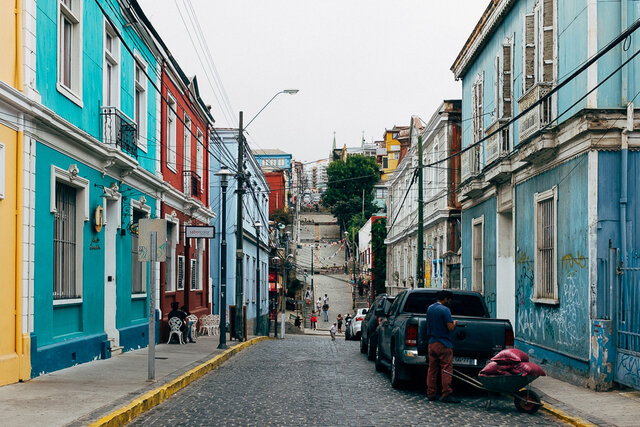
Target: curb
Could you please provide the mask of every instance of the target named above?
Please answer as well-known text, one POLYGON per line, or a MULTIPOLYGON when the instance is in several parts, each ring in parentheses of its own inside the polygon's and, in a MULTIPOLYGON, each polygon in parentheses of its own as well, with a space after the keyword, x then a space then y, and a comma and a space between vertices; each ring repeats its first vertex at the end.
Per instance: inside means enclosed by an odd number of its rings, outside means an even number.
POLYGON ((571 425, 579 427, 597 427, 597 425, 578 417, 572 416, 557 408, 545 401, 540 401, 544 405, 541 409, 545 412, 571 425))
POLYGON ((177 378, 169 382, 158 388, 152 390, 135 399, 128 404, 116 410, 94 422, 88 425, 91 427, 106 426, 111 427, 122 426, 129 422, 141 414, 156 406, 197 379, 216 368, 233 355, 254 344, 272 338, 266 337, 257 337, 241 343, 227 350, 198 366, 188 371, 177 378))

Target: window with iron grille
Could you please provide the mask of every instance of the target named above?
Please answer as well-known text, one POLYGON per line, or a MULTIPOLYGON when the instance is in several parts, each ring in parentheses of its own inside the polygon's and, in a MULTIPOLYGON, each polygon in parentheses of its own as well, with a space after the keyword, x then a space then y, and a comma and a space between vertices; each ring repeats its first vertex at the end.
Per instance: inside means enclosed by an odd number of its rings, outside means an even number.
POLYGON ((184 288, 184 268, 185 260, 184 256, 178 256, 178 262, 177 283, 177 289, 179 290, 183 290, 184 288))
POLYGON ((80 298, 81 296, 78 290, 76 275, 76 250, 77 243, 76 220, 76 189, 61 182, 56 182, 55 204, 56 210, 54 214, 54 283, 53 296, 54 300, 80 298))
POLYGON ((473 219, 472 224, 472 290, 477 292, 484 293, 483 270, 483 252, 484 216, 473 219))
POLYGON ((171 292, 175 291, 175 244, 173 241, 173 231, 176 226, 175 224, 168 222, 167 225, 167 241, 166 245, 167 249, 166 253, 165 270, 165 292, 171 292))
POLYGON ((543 193, 535 193, 534 198, 535 220, 534 226, 535 240, 536 244, 535 251, 535 295, 534 299, 540 302, 557 303, 557 258, 556 254, 557 242, 557 189, 555 187, 543 193))
POLYGON ((197 260, 195 259, 190 259, 191 277, 190 289, 193 290, 197 290, 198 288, 198 269, 197 260))
MULTIPOLYGON (((137 232, 131 232, 131 250, 132 256, 131 261, 132 265, 131 269, 132 273, 131 283, 132 287, 131 286, 132 295, 146 294, 147 291, 146 286, 146 271, 147 263, 141 263, 138 259, 138 246, 139 240, 137 232)), ((137 225, 140 219, 145 218, 146 213, 135 210, 133 212, 133 224, 137 225)), ((132 227, 133 230, 137 229, 136 227, 132 227)))

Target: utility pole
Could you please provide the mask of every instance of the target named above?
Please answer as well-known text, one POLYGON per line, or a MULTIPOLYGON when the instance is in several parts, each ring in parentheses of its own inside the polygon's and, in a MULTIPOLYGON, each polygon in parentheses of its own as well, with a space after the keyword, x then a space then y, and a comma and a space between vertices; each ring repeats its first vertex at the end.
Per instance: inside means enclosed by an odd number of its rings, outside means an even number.
POLYGON ((424 214, 423 209, 423 184, 422 141, 422 136, 418 128, 414 128, 414 131, 419 132, 418 139, 417 155, 418 157, 418 216, 417 239, 418 252, 417 263, 417 288, 424 288, 424 249, 423 218, 424 214))
MULTIPOLYGON (((311 284, 312 296, 313 296, 312 300, 312 304, 315 304, 315 295, 316 297, 314 286, 314 247, 312 244, 311 249, 311 284)), ((313 311, 313 307, 312 305, 312 309, 313 311)))
POLYGON ((243 112, 239 111, 239 127, 238 142, 237 165, 238 170, 237 174, 236 209, 236 266, 235 313, 235 336, 239 341, 243 340, 244 335, 243 330, 243 261, 244 257, 243 250, 243 192, 244 174, 243 170, 244 156, 243 116, 243 112))

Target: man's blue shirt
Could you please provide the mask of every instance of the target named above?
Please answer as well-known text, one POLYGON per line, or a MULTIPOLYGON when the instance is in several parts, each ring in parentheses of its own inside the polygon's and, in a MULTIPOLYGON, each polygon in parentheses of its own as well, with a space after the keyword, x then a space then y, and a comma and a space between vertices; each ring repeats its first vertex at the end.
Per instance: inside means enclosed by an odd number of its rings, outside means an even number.
POLYGON ((436 343, 437 342, 441 343, 448 348, 452 348, 451 335, 451 331, 447 328, 447 324, 453 322, 450 309, 444 305, 437 302, 428 307, 426 317, 427 317, 428 333, 429 339, 428 344, 436 343))

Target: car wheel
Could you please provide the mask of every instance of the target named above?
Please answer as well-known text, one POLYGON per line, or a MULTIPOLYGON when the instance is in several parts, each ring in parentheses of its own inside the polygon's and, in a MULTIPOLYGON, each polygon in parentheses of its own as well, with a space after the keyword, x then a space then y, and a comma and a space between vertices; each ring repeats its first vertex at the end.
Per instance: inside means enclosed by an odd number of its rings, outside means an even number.
POLYGON ((375 360, 376 354, 376 347, 377 349, 376 341, 374 337, 372 337, 372 338, 368 340, 368 360, 372 360, 371 361, 375 360))
POLYGON ((384 366, 381 359, 382 355, 381 356, 380 351, 378 345, 376 348, 375 359, 375 368, 377 372, 382 372, 384 368, 384 366))
POLYGON ((368 348, 367 343, 363 336, 361 336, 360 341, 360 352, 364 354, 366 354, 368 348))
POLYGON ((394 354, 391 361, 390 378, 392 387, 396 389, 402 388, 403 382, 400 378, 400 372, 402 369, 402 362, 398 360, 395 354, 394 354))

